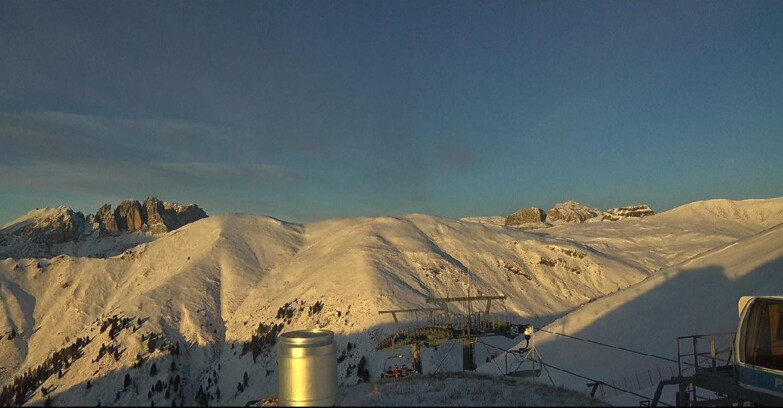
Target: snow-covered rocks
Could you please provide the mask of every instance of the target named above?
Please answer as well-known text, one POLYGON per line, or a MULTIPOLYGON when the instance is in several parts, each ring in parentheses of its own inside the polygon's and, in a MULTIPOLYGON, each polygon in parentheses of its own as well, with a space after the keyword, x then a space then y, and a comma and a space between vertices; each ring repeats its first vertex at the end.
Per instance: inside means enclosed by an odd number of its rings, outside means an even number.
POLYGON ((506 217, 503 225, 525 229, 532 229, 548 227, 555 225, 579 223, 586 223, 605 221, 616 221, 633 218, 640 218, 656 214, 649 205, 637 205, 614 208, 604 211, 600 209, 591 207, 572 201, 557 204, 546 213, 535 206, 520 210, 506 217))
POLYGON ((65 206, 55 208, 46 208, 33 210, 3 228, 0 232, 0 258, 13 257, 24 257, 45 256, 51 246, 77 240, 85 230, 85 219, 82 213, 76 212, 65 206))
POLYGON ((650 216, 655 214, 651 207, 648 205, 636 205, 632 206, 628 206, 608 209, 601 220, 608 221, 616 221, 629 218, 640 218, 650 216))
POLYGON ((599 209, 590 207, 573 201, 566 201, 568 202, 556 204, 553 208, 549 210, 546 217, 546 221, 553 224, 570 223, 581 223, 593 219, 598 218, 603 216, 603 211, 599 209))

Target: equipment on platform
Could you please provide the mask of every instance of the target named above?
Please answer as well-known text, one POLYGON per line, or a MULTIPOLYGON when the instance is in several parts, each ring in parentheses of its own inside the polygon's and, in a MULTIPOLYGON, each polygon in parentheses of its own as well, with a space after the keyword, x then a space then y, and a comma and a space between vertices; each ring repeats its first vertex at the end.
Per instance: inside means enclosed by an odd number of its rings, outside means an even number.
POLYGON ((420 308, 379 311, 379 314, 391 314, 395 321, 396 331, 376 344, 376 350, 394 350, 405 347, 411 347, 412 369, 417 373, 422 374, 421 352, 423 348, 436 347, 451 341, 461 341, 463 346, 463 370, 475 370, 475 346, 481 337, 490 336, 503 336, 513 339, 524 332, 528 341, 524 353, 514 355, 531 361, 538 362, 540 366, 527 370, 521 370, 521 363, 516 370, 509 370, 507 361, 505 375, 518 376, 537 376, 541 373, 540 356, 530 348, 530 335, 532 335, 532 325, 515 324, 492 315, 490 309, 493 300, 506 300, 505 295, 480 296, 428 298, 424 301, 429 304, 437 304, 438 308, 420 308), (448 309, 448 304, 455 302, 486 302, 483 310, 471 313, 469 306, 467 314, 455 313, 448 309), (400 319, 401 315, 413 314, 416 319, 407 322, 407 327, 400 319), (424 314, 426 318, 420 319, 418 314, 424 314))
POLYGON ((747 402, 754 405, 783 406, 783 296, 744 296, 738 301, 739 323, 737 333, 686 336, 678 338, 678 358, 679 374, 669 380, 660 382, 650 406, 657 406, 664 387, 670 385, 678 385, 677 406, 743 405, 747 402))

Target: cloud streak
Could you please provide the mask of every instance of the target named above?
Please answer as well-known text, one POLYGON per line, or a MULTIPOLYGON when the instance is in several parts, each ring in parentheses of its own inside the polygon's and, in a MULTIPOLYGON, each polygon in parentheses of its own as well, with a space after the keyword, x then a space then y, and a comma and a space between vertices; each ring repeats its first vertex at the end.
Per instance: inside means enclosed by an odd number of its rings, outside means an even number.
POLYGON ((120 119, 52 112, 0 114, 0 142, 5 148, 0 163, 0 170, 4 175, 0 180, 0 186, 52 189, 66 191, 125 196, 130 192, 138 192, 144 195, 156 192, 183 191, 196 188, 206 192, 258 188, 278 189, 305 182, 308 176, 302 171, 271 162, 253 143, 253 137, 233 130, 197 123, 170 121, 120 119))

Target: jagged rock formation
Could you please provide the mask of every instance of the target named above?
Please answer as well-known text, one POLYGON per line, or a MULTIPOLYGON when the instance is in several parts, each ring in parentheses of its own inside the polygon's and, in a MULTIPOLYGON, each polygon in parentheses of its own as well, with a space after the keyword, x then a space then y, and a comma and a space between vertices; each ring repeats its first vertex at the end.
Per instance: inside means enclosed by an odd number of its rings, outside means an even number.
POLYGON ((115 211, 115 218, 117 221, 117 229, 121 231, 129 231, 129 232, 141 230, 145 222, 142 206, 137 200, 125 200, 119 205, 115 211))
POLYGON ((110 204, 104 204, 98 211, 95 216, 101 231, 111 234, 115 234, 123 232, 148 231, 154 233, 163 233, 173 230, 207 216, 205 211, 195 204, 181 205, 182 204, 164 202, 154 197, 147 197, 142 205, 138 200, 126 200, 120 203, 112 213, 110 204))
POLYGON ((508 216, 505 221, 505 226, 518 226, 524 224, 529 224, 540 223, 544 222, 546 215, 542 209, 535 207, 530 207, 525 209, 520 210, 508 216))
POLYGON ((205 211, 195 204, 184 205, 164 202, 154 197, 147 197, 143 205, 137 200, 125 200, 112 211, 112 204, 104 204, 94 213, 86 217, 81 213, 64 206, 34 210, 4 227, 0 232, 0 258, 13 257, 51 257, 63 253, 93 256, 102 254, 107 256, 150 239, 123 239, 122 234, 138 232, 148 232, 154 234, 169 232, 187 224, 208 216, 205 211), (102 236, 114 239, 114 245, 108 241, 94 251, 77 251, 89 241, 100 241, 102 236))
POLYGON ((144 222, 148 227, 150 232, 156 233, 165 232, 176 229, 184 225, 198 220, 207 216, 203 209, 194 204, 185 205, 163 202, 154 197, 148 197, 144 202, 144 222))
POLYGON ((632 206, 628 206, 610 209, 606 211, 601 220, 610 221, 616 221, 629 218, 639 218, 654 215, 655 213, 649 205, 636 205, 632 206))
POLYGON ((118 226, 114 214, 111 210, 111 204, 106 203, 100 207, 92 219, 97 222, 97 229, 112 232, 118 232, 118 226))
POLYGON ((568 202, 556 204, 547 214, 546 221, 553 224, 564 223, 581 223, 594 218, 603 216, 604 212, 600 209, 589 207, 573 201, 566 201, 568 202))

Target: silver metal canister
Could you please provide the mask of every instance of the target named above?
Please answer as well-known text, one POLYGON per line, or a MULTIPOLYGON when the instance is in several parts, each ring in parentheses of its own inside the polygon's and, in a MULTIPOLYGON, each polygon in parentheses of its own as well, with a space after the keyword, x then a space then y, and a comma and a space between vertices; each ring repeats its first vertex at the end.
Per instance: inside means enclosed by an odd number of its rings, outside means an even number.
POLYGON ((277 339, 279 388, 279 405, 284 406, 335 406, 337 397, 337 372, 336 349, 333 331, 314 329, 310 330, 293 331, 281 334, 277 339))

